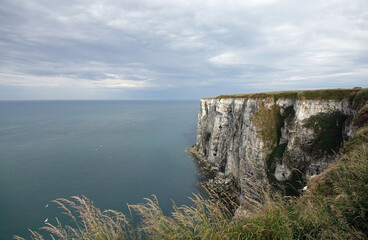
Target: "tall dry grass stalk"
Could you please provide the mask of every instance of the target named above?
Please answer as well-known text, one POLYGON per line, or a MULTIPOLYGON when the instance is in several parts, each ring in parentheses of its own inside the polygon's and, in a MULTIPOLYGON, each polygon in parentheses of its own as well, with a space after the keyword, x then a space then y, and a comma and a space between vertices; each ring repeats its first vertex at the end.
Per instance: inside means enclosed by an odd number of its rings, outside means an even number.
POLYGON ((185 206, 177 207, 174 202, 172 216, 170 217, 164 216, 160 208, 156 197, 154 195, 153 199, 146 199, 146 204, 133 205, 129 206, 136 211, 141 217, 142 222, 140 229, 143 235, 152 239, 217 239, 217 237, 221 237, 224 233, 232 219, 232 212, 220 201, 205 199, 199 195, 195 195, 191 199, 193 206, 185 206))
MULTIPOLYGON (((74 225, 62 225, 56 218, 56 225, 49 223, 39 229, 46 231, 51 239, 102 240, 143 239, 199 239, 218 239, 218 237, 229 235, 227 229, 231 222, 233 214, 220 200, 206 199, 199 195, 195 195, 191 198, 193 205, 189 206, 178 206, 173 202, 173 211, 170 216, 165 216, 159 205, 157 197, 153 195, 152 199, 146 198, 144 204, 128 205, 129 210, 134 210, 140 217, 140 222, 139 226, 135 228, 131 225, 130 221, 123 213, 111 210, 101 211, 93 205, 92 201, 84 196, 81 197, 73 196, 71 200, 61 198, 54 201, 63 212, 72 219, 74 225)), ((31 240, 44 240, 46 235, 35 231, 30 230, 31 240)), ((22 240, 26 239, 15 235, 13 239, 22 240)))
MULTIPOLYGON (((45 226, 39 229, 47 231, 51 238, 52 239, 58 239, 67 240, 71 239, 86 240, 112 240, 135 239, 139 239, 134 228, 132 226, 124 214, 120 212, 112 210, 108 210, 102 211, 94 206, 91 200, 84 196, 80 197, 74 195, 71 200, 60 198, 52 202, 56 203, 64 212, 63 213, 70 217, 73 220, 74 226, 66 225, 63 226, 56 218, 56 225, 47 222, 45 226)), ((43 235, 37 232, 30 230, 32 240, 41 240, 45 239, 43 235)), ((18 236, 14 236, 15 239, 24 240, 24 238, 18 236)))

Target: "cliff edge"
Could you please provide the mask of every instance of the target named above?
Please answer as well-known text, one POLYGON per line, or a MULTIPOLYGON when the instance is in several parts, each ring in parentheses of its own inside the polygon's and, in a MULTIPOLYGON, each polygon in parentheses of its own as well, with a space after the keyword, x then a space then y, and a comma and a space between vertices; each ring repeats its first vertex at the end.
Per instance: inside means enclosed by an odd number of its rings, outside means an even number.
POLYGON ((189 150, 207 169, 215 173, 215 177, 230 177, 236 183, 240 199, 247 197, 250 185, 254 184, 269 185, 287 195, 298 195, 309 178, 320 173, 338 160, 342 154, 344 142, 353 136, 359 124, 353 120, 358 113, 360 108, 368 102, 368 89, 356 88, 352 89, 341 89, 279 92, 237 95, 222 95, 217 97, 201 99, 200 111, 198 115, 197 135, 196 144, 189 150))

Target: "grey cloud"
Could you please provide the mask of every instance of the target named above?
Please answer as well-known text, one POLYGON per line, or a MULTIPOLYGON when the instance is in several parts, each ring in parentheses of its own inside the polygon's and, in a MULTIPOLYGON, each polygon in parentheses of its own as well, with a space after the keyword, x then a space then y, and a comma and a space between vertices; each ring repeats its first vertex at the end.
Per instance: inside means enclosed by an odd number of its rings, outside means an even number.
POLYGON ((34 83, 36 96, 40 86, 48 81, 60 81, 60 93, 75 81, 80 92, 89 92, 83 95, 92 98, 116 98, 119 92, 122 98, 170 98, 172 92, 179 98, 197 98, 210 95, 221 94, 221 90, 231 93, 289 89, 295 87, 301 89, 325 87, 351 87, 364 84, 368 72, 359 70, 368 68, 367 56, 368 50, 368 17, 363 9, 368 9, 368 3, 362 0, 342 1, 335 0, 319 1, 264 0, 260 1, 173 1, 169 0, 109 1, 35 1, 3 0, 0 6, 0 77, 0 88, 14 86, 28 88, 34 83), (112 93, 108 87, 121 89, 112 93), (19 83, 30 81, 23 86, 19 83))

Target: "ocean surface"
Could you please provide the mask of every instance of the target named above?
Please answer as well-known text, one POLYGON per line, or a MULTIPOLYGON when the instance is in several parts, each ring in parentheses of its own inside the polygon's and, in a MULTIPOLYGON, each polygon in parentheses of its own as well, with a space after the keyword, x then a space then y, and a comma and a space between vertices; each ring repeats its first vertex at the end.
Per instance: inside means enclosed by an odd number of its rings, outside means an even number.
POLYGON ((52 223, 56 223, 55 217, 66 218, 61 215, 61 210, 49 201, 59 198, 69 198, 74 195, 84 195, 91 199, 98 208, 119 210, 128 213, 127 204, 144 203, 143 198, 150 198, 153 193, 158 197, 160 205, 166 214, 170 214, 173 200, 177 205, 190 204, 191 193, 204 193, 199 184, 202 177, 196 162, 185 150, 195 143, 197 115, 199 108, 199 101, 11 101, 2 101, 0 105, 0 240, 12 239, 13 234, 29 238, 28 228, 35 230, 43 226, 46 218, 52 223))

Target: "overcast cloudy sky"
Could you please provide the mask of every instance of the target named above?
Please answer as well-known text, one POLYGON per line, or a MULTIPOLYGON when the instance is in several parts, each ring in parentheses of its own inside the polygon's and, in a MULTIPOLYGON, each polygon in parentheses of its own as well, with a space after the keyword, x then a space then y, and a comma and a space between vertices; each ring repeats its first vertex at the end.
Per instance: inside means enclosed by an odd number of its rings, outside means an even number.
POLYGON ((0 0, 0 100, 23 99, 192 99, 223 94, 298 89, 368 87, 368 0, 222 0, 193 1, 189 0, 52 0, 0 0))

